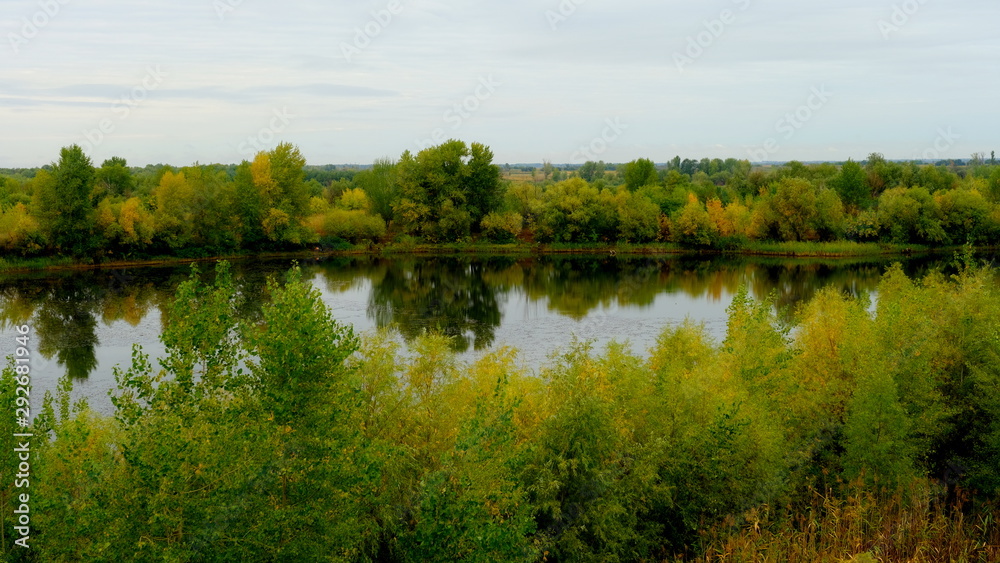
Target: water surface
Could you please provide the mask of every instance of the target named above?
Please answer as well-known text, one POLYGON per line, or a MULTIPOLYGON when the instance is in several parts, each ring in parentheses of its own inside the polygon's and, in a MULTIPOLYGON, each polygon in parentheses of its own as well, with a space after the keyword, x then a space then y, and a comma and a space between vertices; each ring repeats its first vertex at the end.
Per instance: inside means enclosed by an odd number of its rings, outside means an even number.
MULTIPOLYGON (((873 293, 890 260, 803 260, 684 256, 662 257, 569 256, 520 257, 332 257, 301 262, 303 277, 318 288, 337 320, 362 332, 393 325, 405 342, 430 329, 450 335, 455 352, 470 360, 498 346, 515 347, 524 365, 537 370, 551 354, 568 346, 574 338, 591 341, 599 348, 613 340, 629 342, 635 351, 644 354, 664 328, 691 319, 703 323, 716 340, 725 337, 726 309, 742 284, 758 299, 773 297, 783 319, 792 320, 796 306, 829 285, 854 296, 873 293)), ((138 343, 155 358, 164 351, 158 339, 175 287, 190 276, 190 266, 170 266, 38 273, 0 276, 0 356, 14 351, 15 325, 28 324, 32 327, 33 405, 38 406, 45 390, 54 390, 61 375, 68 374, 74 382, 74 395, 84 396, 103 413, 112 410, 106 392, 114 386, 112 366, 129 364, 133 343, 138 343)), ((283 259, 234 261, 233 272, 240 294, 240 316, 252 320, 259 317, 267 278, 282 275, 293 263, 283 259)), ((907 273, 915 277, 951 262, 947 259, 913 258, 902 262, 907 273)), ((210 280, 212 265, 201 264, 202 275, 210 280)))

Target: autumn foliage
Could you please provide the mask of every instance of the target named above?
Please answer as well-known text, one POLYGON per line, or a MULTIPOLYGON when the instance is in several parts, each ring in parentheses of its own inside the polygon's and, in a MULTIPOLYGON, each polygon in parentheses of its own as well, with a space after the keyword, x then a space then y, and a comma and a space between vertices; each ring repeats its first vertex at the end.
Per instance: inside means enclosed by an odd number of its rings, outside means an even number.
MULTIPOLYGON (((997 560, 1000 535, 993 519, 1000 490, 1000 306, 995 273, 966 258, 953 275, 908 279, 897 266, 885 272, 874 303, 825 289, 799 308, 791 324, 782 323, 771 304, 739 291, 729 310, 726 336, 720 343, 694 322, 666 327, 646 354, 615 343, 602 350, 578 341, 535 372, 523 367, 515 350, 499 348, 470 363, 457 360, 447 336, 427 332, 404 350, 390 330, 358 337, 335 319, 297 269, 267 287, 270 303, 252 320, 237 314, 238 297, 224 263, 209 286, 195 272, 168 309, 164 357, 155 362, 137 348, 131 364, 116 371, 115 412, 109 418, 70 400, 68 379, 56 397, 47 397, 36 421, 32 484, 33 556, 38 561, 162 560, 179 561, 666 561, 681 560, 888 561, 997 560)), ((0 493, 5 528, 11 511, 10 478, 0 493)), ((11 399, 13 371, 5 370, 4 397, 11 399)), ((12 436, 12 420, 6 421, 1 435, 12 436)))
POLYGON ((732 159, 674 160, 659 166, 646 158, 619 165, 592 162, 560 169, 547 164, 540 177, 493 164, 493 151, 484 144, 450 140, 414 153, 406 151, 396 160, 381 157, 371 167, 308 166, 298 147, 284 142, 237 165, 150 166, 131 169, 123 158, 113 157, 97 168, 78 146, 64 148, 57 163, 39 169, 0 170, 0 249, 13 258, 69 258, 89 262, 161 256, 214 256, 247 252, 356 247, 380 243, 464 244, 479 241, 500 244, 603 245, 667 243, 693 249, 739 250, 761 243, 857 242, 931 246, 991 245, 1000 239, 1000 169, 990 163, 934 165, 888 161, 876 153, 862 163, 789 164, 754 168, 749 162, 732 159))

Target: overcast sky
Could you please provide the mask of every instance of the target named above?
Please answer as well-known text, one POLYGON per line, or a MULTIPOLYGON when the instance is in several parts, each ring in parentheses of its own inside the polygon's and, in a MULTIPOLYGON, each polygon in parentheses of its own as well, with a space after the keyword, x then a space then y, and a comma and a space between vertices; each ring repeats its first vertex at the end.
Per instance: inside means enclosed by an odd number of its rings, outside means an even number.
POLYGON ((588 0, 407 0, 350 2, 333 0, 2 0, 0 59, 0 167, 37 166, 57 160, 60 148, 77 142, 98 165, 106 158, 123 155, 132 165, 238 162, 283 140, 298 145, 310 164, 366 163, 451 138, 491 145, 498 163, 598 160, 621 162, 645 156, 661 163, 672 158, 734 157, 755 160, 844 160, 882 151, 888 158, 966 158, 972 153, 1000 149, 1000 3, 996 0, 718 0, 704 1, 588 0))

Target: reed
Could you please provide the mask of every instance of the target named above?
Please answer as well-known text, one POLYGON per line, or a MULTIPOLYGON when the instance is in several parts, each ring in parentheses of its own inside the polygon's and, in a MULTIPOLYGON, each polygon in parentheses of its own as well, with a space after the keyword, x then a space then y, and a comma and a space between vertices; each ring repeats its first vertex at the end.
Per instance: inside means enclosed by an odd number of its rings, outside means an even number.
POLYGON ((814 490, 808 503, 797 509, 788 506, 778 512, 766 507, 752 509, 744 515, 744 523, 737 527, 731 523, 713 528, 703 533, 701 555, 687 561, 724 562, 738 563, 750 562, 816 563, 821 562, 1000 562, 1000 528, 996 522, 997 506, 974 506, 966 493, 957 490, 949 500, 944 488, 926 480, 918 480, 906 489, 893 492, 874 491, 858 482, 845 484, 842 492, 814 490))

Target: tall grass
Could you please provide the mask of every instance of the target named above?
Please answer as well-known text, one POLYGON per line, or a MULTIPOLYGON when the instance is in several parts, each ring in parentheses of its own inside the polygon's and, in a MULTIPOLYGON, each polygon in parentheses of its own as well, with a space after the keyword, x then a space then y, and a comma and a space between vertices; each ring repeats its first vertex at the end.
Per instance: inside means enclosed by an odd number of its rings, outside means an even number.
POLYGON ((920 245, 910 245, 875 243, 862 243, 850 241, 816 242, 782 242, 748 241, 733 251, 742 254, 757 254, 787 256, 855 256, 896 255, 913 252, 926 252, 931 248, 920 245))
POLYGON ((65 256, 61 257, 34 257, 30 258, 12 257, 0 257, 0 272, 7 271, 30 270, 41 270, 49 268, 62 267, 70 266, 79 263, 70 257, 65 256))
POLYGON ((746 522, 738 528, 731 522, 704 532, 702 553, 691 561, 815 563, 820 562, 951 562, 1000 562, 1000 528, 995 521, 998 506, 982 506, 969 511, 970 498, 960 491, 949 500, 944 488, 925 480, 914 481, 909 489, 891 494, 874 491, 858 482, 845 485, 845 495, 830 491, 814 492, 808 505, 792 511, 789 506, 777 512, 765 507, 753 509, 744 516, 746 522))

